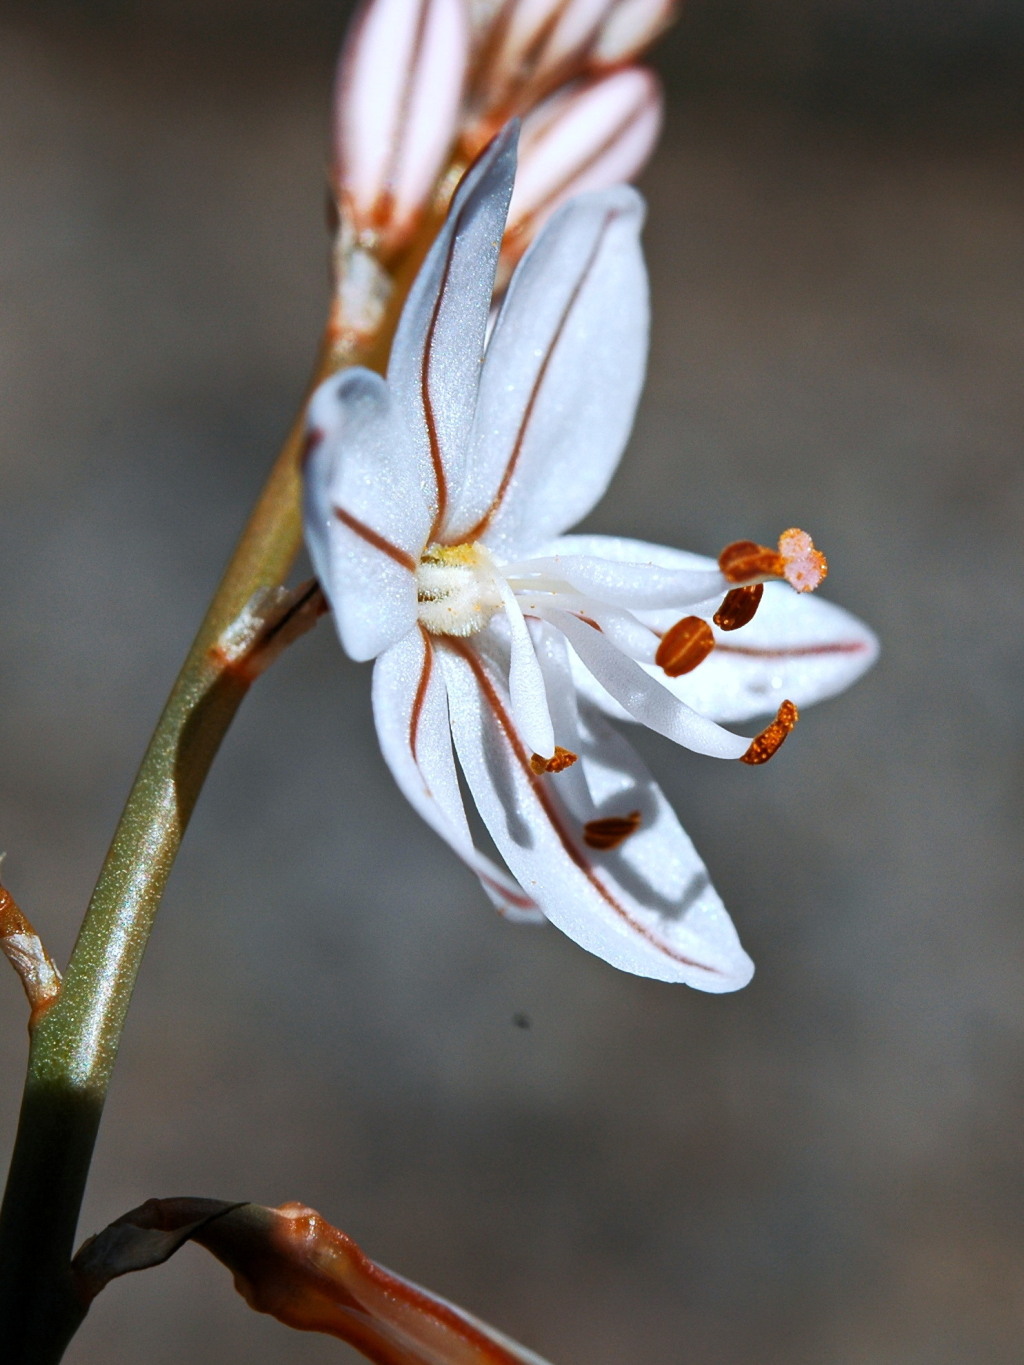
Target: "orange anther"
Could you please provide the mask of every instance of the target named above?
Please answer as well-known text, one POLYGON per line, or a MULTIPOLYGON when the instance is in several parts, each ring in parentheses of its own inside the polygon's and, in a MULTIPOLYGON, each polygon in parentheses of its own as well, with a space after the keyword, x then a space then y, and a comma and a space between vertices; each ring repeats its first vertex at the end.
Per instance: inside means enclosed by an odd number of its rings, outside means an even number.
POLYGON ((535 774, 540 775, 547 773, 558 773, 569 767, 577 761, 578 755, 560 746, 556 746, 554 754, 551 758, 547 759, 535 752, 530 759, 530 767, 535 774))
POLYGON ((763 595, 763 584, 758 583, 751 585, 735 588, 729 591, 713 618, 714 624, 724 631, 735 630, 749 623, 754 616, 763 595))
POLYGON ((616 847, 635 832, 641 823, 640 811, 634 811, 623 817, 609 817, 588 822, 584 825, 584 841, 589 847, 602 851, 607 851, 616 847))
POLYGON ((728 581, 738 583, 753 579, 782 577, 785 565, 781 555, 777 552, 751 541, 738 541, 727 546, 720 554, 718 561, 721 572, 728 581))
POLYGON ((741 756, 740 761, 752 765, 762 764, 768 761, 782 744, 799 719, 798 709, 793 702, 786 699, 779 708, 776 719, 770 724, 753 740, 745 753, 741 756))
POLYGON ((828 567, 826 557, 815 548, 811 536, 797 528, 790 528, 779 537, 779 553, 784 562, 783 576, 797 592, 809 592, 817 588, 827 575, 828 567))
POLYGON ((714 636, 708 623, 700 617, 688 616, 675 623, 662 637, 655 656, 655 662, 669 677, 678 677, 691 671, 701 663, 714 648, 714 636))

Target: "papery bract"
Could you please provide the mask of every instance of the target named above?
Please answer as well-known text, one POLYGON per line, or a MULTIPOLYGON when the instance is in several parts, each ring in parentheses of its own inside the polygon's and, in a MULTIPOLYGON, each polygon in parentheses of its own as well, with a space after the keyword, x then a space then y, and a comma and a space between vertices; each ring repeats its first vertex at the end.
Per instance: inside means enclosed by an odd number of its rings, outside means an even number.
POLYGON ((152 1199, 118 1219, 82 1246, 73 1261, 72 1276, 77 1296, 87 1305, 112 1279, 164 1263, 189 1240, 201 1244, 232 1271, 236 1288, 254 1310, 268 1314, 294 1329, 328 1334, 348 1343, 378 1365, 546 1365, 541 1358, 447 1300, 407 1280, 370 1259, 354 1241, 312 1209, 294 1202, 277 1208, 193 1198, 152 1199))
POLYGON ((563 534, 600 499, 621 457, 642 383, 647 350, 647 284, 639 242, 643 201, 627 186, 576 196, 555 213, 518 266, 488 338, 495 270, 515 168, 514 128, 507 129, 469 170, 408 299, 394 342, 387 379, 356 369, 331 379, 313 396, 306 484, 306 538, 346 649, 356 659, 374 658, 373 711, 384 756, 408 800, 472 868, 499 910, 519 918, 540 912, 586 948, 624 970, 718 992, 747 982, 753 968, 697 854, 648 771, 602 713, 629 717, 700 753, 760 764, 778 748, 804 706, 851 682, 875 657, 873 635, 849 614, 770 581, 791 578, 800 589, 816 586, 826 566, 807 536, 791 527, 773 548, 737 541, 716 562, 640 542, 563 534), (511 877, 472 845, 452 744, 466 784, 511 877), (753 739, 721 726, 773 710, 777 719, 753 739))

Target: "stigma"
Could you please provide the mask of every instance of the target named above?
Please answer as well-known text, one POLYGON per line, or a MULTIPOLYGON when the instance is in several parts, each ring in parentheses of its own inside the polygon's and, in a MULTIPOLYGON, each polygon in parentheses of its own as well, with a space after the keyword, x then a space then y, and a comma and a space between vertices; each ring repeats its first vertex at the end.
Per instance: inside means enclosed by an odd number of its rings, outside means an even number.
POLYGON ((487 549, 481 543, 465 543, 455 546, 432 545, 422 555, 416 573, 419 621, 429 633, 465 637, 481 631, 503 606, 498 581, 498 571, 487 549))

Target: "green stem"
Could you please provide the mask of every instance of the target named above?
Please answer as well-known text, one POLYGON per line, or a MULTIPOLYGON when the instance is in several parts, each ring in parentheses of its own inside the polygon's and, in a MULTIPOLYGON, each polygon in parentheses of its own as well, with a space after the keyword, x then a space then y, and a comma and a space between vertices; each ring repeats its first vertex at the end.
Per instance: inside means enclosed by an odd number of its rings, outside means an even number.
MULTIPOLYGON (((39 1021, 32 1038, 20 1120, 0 1220, 0 1336, 8 1365, 47 1365, 60 1360, 85 1311, 73 1293, 70 1264, 81 1203, 105 1097, 136 975, 170 871, 207 772, 250 682, 219 659, 215 646, 256 593, 283 582, 300 545, 299 465, 305 430, 300 416, 282 449, 181 671, 143 759, 89 905, 57 1000, 39 1021)), ((313 383, 335 368, 327 341, 318 356, 313 383)))

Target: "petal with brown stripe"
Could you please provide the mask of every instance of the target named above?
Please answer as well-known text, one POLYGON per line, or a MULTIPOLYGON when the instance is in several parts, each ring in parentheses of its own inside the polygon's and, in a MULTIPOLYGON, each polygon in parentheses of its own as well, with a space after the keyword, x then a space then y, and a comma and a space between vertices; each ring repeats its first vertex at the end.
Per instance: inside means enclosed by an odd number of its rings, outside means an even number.
POLYGON ((579 196, 557 212, 519 266, 494 328, 482 372, 465 485, 446 522, 447 540, 481 540, 508 558, 526 553, 576 523, 600 499, 617 467, 630 432, 646 366, 648 330, 647 279, 638 237, 643 219, 643 201, 628 187, 579 196))
POLYGON ((462 179, 446 219, 410 291, 391 350, 387 380, 412 445, 412 461, 433 513, 432 540, 437 538, 448 509, 462 488, 468 440, 473 418, 499 247, 515 172, 517 127, 511 124, 496 137, 462 179))
MULTIPOLYGON (((684 983, 711 992, 732 991, 746 984, 754 970, 700 860, 663 795, 631 747, 596 714, 577 718, 570 744, 580 761, 560 773, 537 775, 514 721, 500 666, 469 642, 450 640, 437 650, 448 686, 452 727, 458 759, 475 802, 501 855, 519 881, 553 923, 584 948, 620 969, 657 979, 684 983), (602 851, 587 846, 584 823, 623 811, 640 813, 636 831, 615 848, 602 851)), ((562 687, 549 687, 553 709, 574 706, 564 674, 562 687)), ((556 736, 564 743, 573 712, 559 709, 554 717, 556 736)))
POLYGON ((353 369, 329 379, 316 391, 309 412, 310 437, 305 469, 305 524, 307 544, 318 576, 330 601, 344 648, 357 661, 372 658, 406 634, 415 625, 417 610, 415 571, 430 524, 430 514, 421 492, 411 452, 384 381, 368 370, 353 369))
POLYGON ((453 758, 446 686, 434 645, 424 631, 415 627, 407 636, 380 656, 374 667, 372 697, 375 723, 382 753, 400 789, 418 813, 479 877, 485 891, 501 913, 512 919, 537 919, 535 903, 506 873, 475 848, 468 825, 453 758))

